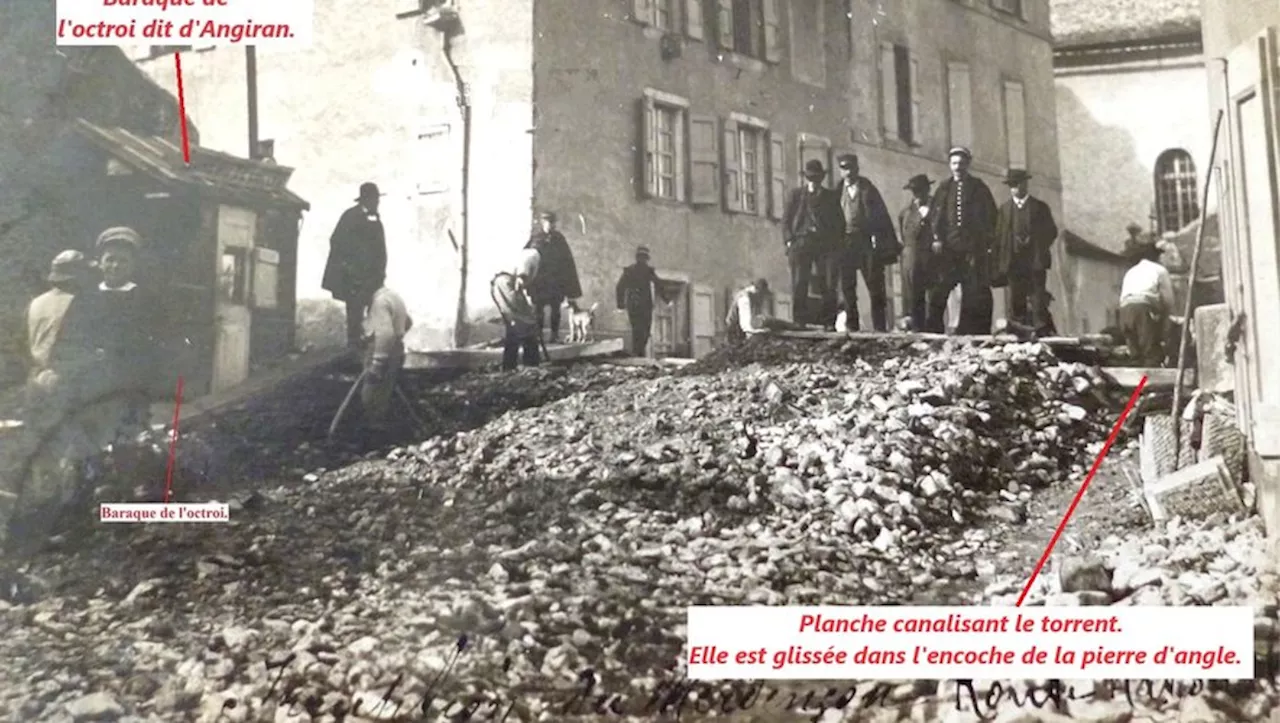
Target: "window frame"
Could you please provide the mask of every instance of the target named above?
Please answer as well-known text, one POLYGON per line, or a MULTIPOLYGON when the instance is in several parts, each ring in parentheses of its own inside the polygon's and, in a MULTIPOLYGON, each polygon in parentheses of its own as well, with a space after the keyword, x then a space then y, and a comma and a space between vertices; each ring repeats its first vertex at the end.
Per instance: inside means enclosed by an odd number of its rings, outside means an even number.
POLYGON ((1176 232, 1200 218, 1199 179, 1199 170, 1191 153, 1182 147, 1173 147, 1163 151, 1158 155, 1153 168, 1153 193, 1156 210, 1157 232, 1161 234, 1168 232, 1176 232), (1176 228, 1166 224, 1175 215, 1182 221, 1176 228), (1167 188, 1172 188, 1172 207, 1166 204, 1167 188), (1184 160, 1187 167, 1179 171, 1176 167, 1184 160), (1171 208, 1172 214, 1167 213, 1166 208, 1171 208))
POLYGON ((688 167, 689 161, 689 141, 690 103, 688 99, 652 88, 645 88, 641 95, 640 160, 642 197, 659 202, 683 204, 689 201, 690 195, 688 167), (672 143, 671 182, 671 195, 662 194, 662 179, 658 157, 659 113, 669 113, 673 116, 671 125, 672 143))
POLYGON ((722 134, 724 149, 726 179, 723 185, 725 194, 725 211, 751 216, 768 217, 772 215, 771 190, 773 185, 770 159, 772 154, 771 127, 768 121, 739 112, 731 112, 725 120, 722 134), (747 181, 748 176, 747 165, 748 150, 744 142, 747 137, 754 140, 755 165, 752 177, 754 181, 749 192, 747 181), (736 180, 733 184, 736 198, 730 196, 729 175, 736 173, 736 180), (748 208, 748 198, 754 198, 754 208, 748 208), (729 138, 733 137, 733 146, 729 146, 729 138))

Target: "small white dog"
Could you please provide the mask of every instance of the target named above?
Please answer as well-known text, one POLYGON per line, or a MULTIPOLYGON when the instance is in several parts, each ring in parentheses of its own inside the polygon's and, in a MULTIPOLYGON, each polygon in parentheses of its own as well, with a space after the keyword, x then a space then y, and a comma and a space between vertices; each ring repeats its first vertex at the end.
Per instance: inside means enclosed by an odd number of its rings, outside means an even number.
POLYGON ((570 333, 568 339, 569 343, 583 343, 588 341, 598 303, 594 303, 587 309, 579 309, 573 300, 568 300, 569 312, 569 325, 570 333))

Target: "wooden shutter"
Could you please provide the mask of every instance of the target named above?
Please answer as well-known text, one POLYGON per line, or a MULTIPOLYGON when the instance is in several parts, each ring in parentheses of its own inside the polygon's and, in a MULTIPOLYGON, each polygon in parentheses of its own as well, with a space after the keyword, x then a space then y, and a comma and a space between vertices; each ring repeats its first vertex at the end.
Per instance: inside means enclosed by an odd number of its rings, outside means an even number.
POLYGON ((793 314, 793 301, 792 296, 788 293, 779 292, 774 295, 774 314, 779 318, 786 321, 794 321, 793 314))
POLYGON ((764 56, 766 61, 774 63, 780 62, 782 58, 782 44, 779 15, 778 0, 762 0, 762 12, 764 35, 764 56))
POLYGON ((717 137, 717 124, 715 116, 691 115, 689 120, 690 130, 690 202, 696 205, 716 205, 720 199, 720 170, 717 137))
POLYGON ((714 287, 699 284, 694 284, 692 288, 691 311, 693 357, 697 358, 704 356, 713 350, 717 326, 717 319, 714 287))
POLYGON ((895 47, 893 43, 884 42, 880 43, 880 79, 882 107, 881 112, 881 126, 884 137, 888 140, 898 140, 898 96, 897 92, 895 47))
POLYGON ((656 173, 654 153, 656 128, 655 109, 652 97, 644 97, 638 102, 637 179, 637 191, 640 198, 650 198, 656 195, 656 173))
POLYGON ((660 0, 632 0, 632 19, 636 22, 642 24, 649 25, 653 24, 655 18, 654 7, 653 3, 660 0))
POLYGON ((735 50, 733 14, 733 0, 717 0, 718 11, 716 24, 719 46, 725 50, 735 50))
POLYGON ((971 93, 972 93, 970 65, 962 62, 953 62, 948 65, 948 91, 951 145, 971 146, 973 142, 971 93))
POLYGON ((684 0, 685 14, 685 27, 687 37, 697 40, 705 40, 705 34, 704 9, 703 0, 684 0))
POLYGON ((1025 169, 1027 165, 1027 142, 1025 128, 1025 108, 1024 89, 1021 82, 1013 81, 1005 81, 1004 86, 1005 121, 1008 158, 1008 168, 1025 169))
POLYGON ((769 172, 771 181, 769 193, 769 217, 778 221, 783 217, 787 200, 789 181, 788 167, 786 167, 783 134, 771 131, 768 135, 769 145, 769 172))
POLYGON ((919 60, 914 52, 909 52, 909 75, 908 82, 911 95, 910 115, 911 138, 905 139, 917 146, 923 144, 924 134, 921 125, 921 104, 922 94, 919 76, 919 60))
POLYGON ((722 185, 724 206, 727 211, 738 212, 742 211, 742 193, 740 155, 738 125, 736 121, 731 119, 724 119, 722 129, 722 141, 721 145, 722 157, 723 181, 722 185))

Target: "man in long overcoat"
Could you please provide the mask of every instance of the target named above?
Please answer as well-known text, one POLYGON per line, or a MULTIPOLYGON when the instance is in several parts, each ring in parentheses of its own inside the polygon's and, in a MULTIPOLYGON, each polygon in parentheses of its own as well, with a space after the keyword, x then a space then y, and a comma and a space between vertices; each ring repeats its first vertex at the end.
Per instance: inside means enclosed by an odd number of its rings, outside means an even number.
MULTIPOLYGON (((857 306, 857 274, 861 272, 868 289, 873 327, 877 331, 888 331, 888 315, 885 267, 897 262, 901 253, 892 215, 886 205, 880 192, 870 180, 860 175, 859 162, 855 154, 843 154, 837 159, 842 178, 837 190, 844 226, 843 243, 837 253, 841 294, 847 307, 846 328, 850 331, 859 331, 859 318, 857 306)), ((833 297, 826 312, 835 314, 833 297)))
POLYGON ((973 156, 967 148, 955 147, 949 153, 951 177, 940 183, 933 196, 933 251, 936 259, 938 272, 929 295, 927 331, 941 333, 945 332, 944 319, 948 296, 958 284, 961 288, 961 310, 956 332, 963 335, 990 334, 994 307, 989 276, 990 251, 993 243, 998 209, 988 185, 968 172, 973 156))
POLYGON ((825 298, 837 288, 838 266, 830 261, 830 255, 835 250, 842 235, 843 223, 840 213, 839 198, 835 191, 822 186, 827 172, 819 160, 809 160, 804 167, 805 185, 792 190, 784 214, 782 226, 786 253, 791 272, 792 310, 794 320, 799 323, 828 325, 831 319, 821 316, 828 310, 810 308, 810 287, 815 266, 821 275, 820 282, 825 298))
POLYGON ((993 287, 1008 286, 1008 313, 1010 320, 1030 327, 1043 336, 1049 329, 1047 274, 1052 262, 1052 246, 1058 235, 1058 229, 1048 204, 1028 193, 1031 176, 1026 170, 1010 169, 1004 183, 1010 187, 1012 197, 1001 206, 998 216, 991 272, 993 287))
POLYGON ((626 311, 631 328, 632 338, 630 353, 638 358, 644 356, 650 340, 656 292, 663 301, 669 304, 672 300, 669 290, 650 264, 650 249, 645 246, 639 246, 636 251, 634 264, 624 267, 615 288, 617 308, 626 311))
POLYGON ((330 251, 321 286, 345 304, 348 344, 354 348, 361 346, 365 313, 375 292, 381 287, 386 276, 387 256, 385 233, 378 211, 381 194, 376 184, 367 182, 360 186, 357 203, 342 214, 331 236, 330 251))
POLYGON ((539 217, 539 227, 535 230, 525 248, 538 250, 540 257, 538 273, 531 281, 529 292, 538 319, 539 331, 549 322, 552 343, 558 342, 561 322, 561 308, 566 300, 575 300, 583 295, 573 253, 565 237, 557 228, 557 215, 551 211, 543 211, 539 217))
POLYGON ((932 215, 934 211, 931 198, 932 181, 926 174, 919 174, 909 179, 903 190, 910 190, 912 198, 900 214, 899 221, 903 251, 900 270, 902 281, 904 311, 910 320, 913 331, 920 331, 925 328, 927 308, 926 304, 932 261, 932 215))

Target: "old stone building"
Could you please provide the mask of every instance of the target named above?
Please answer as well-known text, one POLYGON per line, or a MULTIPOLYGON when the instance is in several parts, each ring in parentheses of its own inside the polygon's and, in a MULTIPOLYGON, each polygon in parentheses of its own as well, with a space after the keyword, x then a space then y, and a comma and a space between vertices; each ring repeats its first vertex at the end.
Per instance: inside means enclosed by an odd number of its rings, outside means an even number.
MULTIPOLYGON (((973 147, 977 170, 1002 197, 1001 176, 1009 165, 1026 167, 1034 174, 1033 191, 1061 211, 1048 0, 928 0, 906 3, 782 0, 401 0, 392 8, 347 0, 318 1, 314 46, 306 50, 262 49, 256 57, 259 132, 279 162, 297 169, 292 185, 314 205, 303 227, 299 290, 304 297, 324 299, 319 284, 331 228, 362 180, 380 183, 390 251, 389 282, 402 290, 421 326, 410 343, 432 347, 465 340, 463 329, 490 317, 487 281, 528 235, 534 210, 555 209, 577 258, 587 300, 612 310, 614 282, 638 244, 649 245, 660 274, 683 284, 684 294, 655 323, 654 352, 690 355, 705 350, 720 332, 729 292, 758 275, 785 290, 787 275, 779 228, 780 200, 807 158, 819 158, 829 167, 838 152, 854 151, 893 207, 906 202, 902 185, 914 173, 944 176, 946 149, 956 143, 973 147)), ((243 153, 247 144, 246 69, 243 49, 192 50, 182 56, 189 108, 212 147, 243 153)), ((172 48, 138 48, 134 58, 159 82, 173 85, 172 48)), ((304 336, 318 342, 337 332, 336 316, 303 312, 304 336)), ((596 327, 612 334, 626 330, 623 314, 604 312, 596 327)), ((1058 323, 1071 328, 1070 308, 1061 308, 1058 323)))
POLYGON ((1144 0, 1140 2, 1115 2, 1108 0, 1056 0, 1052 1, 1057 118, 1062 157, 1063 199, 1067 225, 1084 239, 1119 251, 1131 222, 1157 234, 1179 231, 1199 218, 1202 189, 1212 138, 1212 122, 1207 111, 1209 99, 1200 33, 1198 0, 1144 0))

